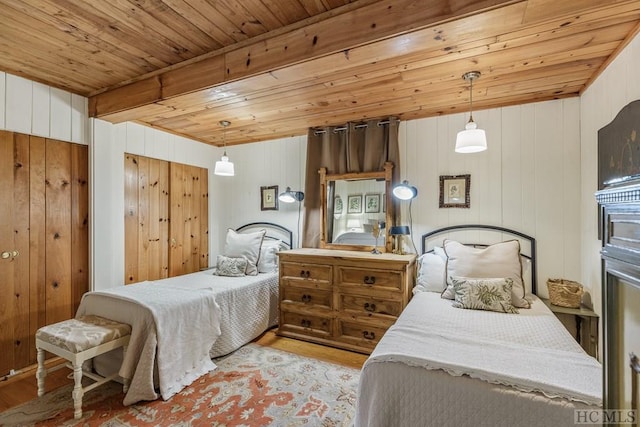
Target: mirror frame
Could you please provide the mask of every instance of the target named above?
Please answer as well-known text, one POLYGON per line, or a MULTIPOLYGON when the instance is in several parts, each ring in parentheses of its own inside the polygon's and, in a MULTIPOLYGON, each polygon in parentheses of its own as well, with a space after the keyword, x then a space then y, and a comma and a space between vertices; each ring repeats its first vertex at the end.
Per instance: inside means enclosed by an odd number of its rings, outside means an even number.
POLYGON ((394 212, 394 206, 392 198, 392 176, 393 162, 385 162, 383 171, 375 172, 350 173, 344 174, 327 174, 326 168, 320 168, 319 172, 320 176, 320 199, 322 212, 321 217, 321 227, 320 248, 362 251, 372 251, 375 246, 361 245, 335 244, 327 242, 327 186, 329 181, 344 180, 351 181, 355 180, 376 179, 385 179, 385 196, 386 210, 384 234, 384 246, 377 246, 381 252, 387 252, 391 253, 393 249, 393 243, 389 233, 390 228, 393 224, 394 212))

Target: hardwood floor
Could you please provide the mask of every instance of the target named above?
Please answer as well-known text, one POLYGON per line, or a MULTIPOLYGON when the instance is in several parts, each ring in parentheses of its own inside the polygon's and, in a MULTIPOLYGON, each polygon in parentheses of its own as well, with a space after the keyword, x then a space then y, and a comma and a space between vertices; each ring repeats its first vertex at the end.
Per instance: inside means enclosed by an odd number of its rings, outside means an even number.
MULTIPOLYGON (((275 329, 271 329, 253 341, 260 345, 269 347, 320 360, 358 369, 361 368, 368 356, 367 355, 292 339, 276 336, 275 329)), ((37 385, 35 375, 35 365, 10 378, 0 382, 0 412, 28 401, 37 398, 37 385)), ((68 377, 72 370, 62 368, 48 375, 45 382, 47 392, 74 382, 68 377)), ((50 360, 47 365, 55 364, 56 360, 50 360)))

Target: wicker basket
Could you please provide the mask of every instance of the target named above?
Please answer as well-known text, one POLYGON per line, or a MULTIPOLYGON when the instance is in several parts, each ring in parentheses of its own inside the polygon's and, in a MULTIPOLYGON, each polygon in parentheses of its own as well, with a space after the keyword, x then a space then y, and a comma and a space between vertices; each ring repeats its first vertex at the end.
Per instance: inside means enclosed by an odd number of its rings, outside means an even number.
POLYGON ((581 303, 581 298, 584 292, 581 284, 577 282, 563 279, 548 279, 547 284, 550 302, 554 305, 570 308, 579 308, 581 303))

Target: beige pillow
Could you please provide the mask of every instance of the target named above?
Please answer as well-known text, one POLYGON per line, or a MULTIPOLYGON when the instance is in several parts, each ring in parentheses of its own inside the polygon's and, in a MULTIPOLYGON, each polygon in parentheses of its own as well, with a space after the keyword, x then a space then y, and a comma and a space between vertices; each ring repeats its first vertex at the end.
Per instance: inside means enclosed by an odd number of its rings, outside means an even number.
POLYGON ((227 257, 245 257, 247 260, 246 275, 254 276, 258 274, 258 265, 260 253, 260 249, 263 241, 266 230, 261 230, 257 232, 247 233, 238 233, 232 229, 228 229, 225 245, 224 252, 223 254, 227 257))
POLYGON ((513 280, 509 278, 492 278, 474 279, 452 276, 455 299, 452 306, 458 308, 493 311, 518 314, 518 310, 513 306, 511 297, 513 280))
POLYGON ((525 298, 525 290, 522 275, 522 270, 519 241, 515 240, 507 241, 491 245, 484 248, 476 248, 464 245, 456 241, 446 239, 443 244, 447 258, 446 274, 447 280, 447 288, 442 292, 442 297, 448 299, 455 299, 452 276, 471 278, 509 278, 513 280, 512 293, 512 305, 520 308, 529 308, 530 304, 525 298))

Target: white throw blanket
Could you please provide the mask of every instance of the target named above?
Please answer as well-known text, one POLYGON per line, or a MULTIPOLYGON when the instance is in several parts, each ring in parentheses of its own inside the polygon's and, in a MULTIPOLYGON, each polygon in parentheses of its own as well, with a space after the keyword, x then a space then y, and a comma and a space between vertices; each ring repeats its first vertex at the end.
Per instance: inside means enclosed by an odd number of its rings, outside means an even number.
MULTIPOLYGON (((500 328, 520 330, 520 334, 526 333, 525 322, 530 324, 533 317, 538 316, 534 311, 520 310, 521 314, 510 314, 482 312, 452 308, 448 302, 431 299, 421 310, 415 302, 409 305, 397 323, 389 329, 366 363, 397 362, 433 370, 443 370, 454 376, 466 375, 492 383, 506 385, 525 392, 539 392, 551 398, 557 397, 601 406, 602 369, 600 364, 581 350, 575 351, 570 348, 555 349, 499 339, 496 332, 500 328), (464 326, 458 323, 456 329, 452 325, 464 319, 464 326), (453 314, 454 318, 448 317, 447 313, 453 314), (491 323, 487 319, 498 319, 491 323)), ((427 295, 416 295, 417 299, 426 300, 427 295)), ((540 316, 540 327, 548 320, 540 316)))
POLYGON ((162 398, 166 400, 199 377, 216 368, 209 356, 209 351, 215 341, 220 335, 220 308, 216 302, 212 289, 188 289, 163 285, 152 282, 144 282, 137 284, 104 291, 98 291, 85 294, 77 314, 92 313, 130 324, 132 328, 132 335, 126 355, 120 370, 120 375, 131 380, 130 388, 124 400, 126 406, 141 400, 152 400, 157 398, 154 388, 154 365, 157 360, 158 382, 162 398), (114 306, 122 308, 114 310, 114 306))

